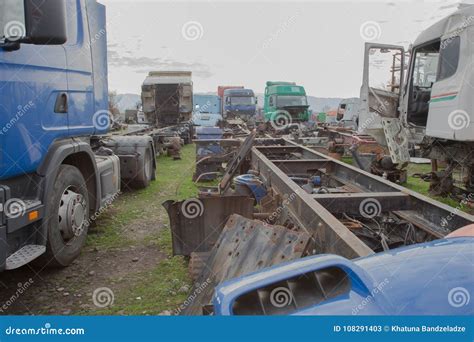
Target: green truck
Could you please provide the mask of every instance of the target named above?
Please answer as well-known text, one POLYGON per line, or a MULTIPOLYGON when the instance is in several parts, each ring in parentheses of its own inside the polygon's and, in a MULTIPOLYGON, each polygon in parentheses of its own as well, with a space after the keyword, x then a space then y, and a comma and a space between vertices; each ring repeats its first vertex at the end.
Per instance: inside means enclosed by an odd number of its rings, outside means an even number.
POLYGON ((264 107, 264 119, 266 123, 271 123, 274 127, 279 129, 288 127, 290 124, 295 123, 308 121, 310 117, 310 112, 305 89, 293 82, 269 82, 266 83, 264 107))

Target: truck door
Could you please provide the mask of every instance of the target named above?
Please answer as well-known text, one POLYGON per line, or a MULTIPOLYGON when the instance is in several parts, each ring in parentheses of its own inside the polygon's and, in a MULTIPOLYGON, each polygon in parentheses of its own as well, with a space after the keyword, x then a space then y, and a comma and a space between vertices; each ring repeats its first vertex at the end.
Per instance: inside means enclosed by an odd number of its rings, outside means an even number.
MULTIPOLYGON (((68 119, 67 110, 64 106, 64 101, 67 90, 66 57, 64 46, 44 46, 21 44, 17 51, 10 51, 0 48, 0 87, 1 91, 0 120, 0 178, 6 178, 20 174, 34 172, 42 161, 49 147, 54 140, 68 135, 68 119)), ((9 33, 21 35, 25 33, 25 23, 23 1, 1 1, 0 6, 0 41, 9 33)))
POLYGON ((363 84, 361 90, 361 105, 359 113, 359 132, 368 134, 374 137, 378 143, 388 147, 393 163, 399 163, 405 162, 409 159, 408 148, 408 135, 401 123, 399 109, 403 84, 404 84, 405 54, 404 48, 401 46, 366 43, 365 48, 363 80, 363 84))
MULTIPOLYGON (((95 130, 93 116, 94 118, 94 100, 92 72, 91 50, 93 46, 90 40, 85 4, 85 2, 80 0, 65 0, 67 5, 68 23, 68 40, 65 46, 68 69, 67 77, 68 79, 68 94, 69 130, 71 135, 76 136, 86 134, 93 134, 95 130)), ((96 120, 95 125, 109 124, 109 120, 96 120)))

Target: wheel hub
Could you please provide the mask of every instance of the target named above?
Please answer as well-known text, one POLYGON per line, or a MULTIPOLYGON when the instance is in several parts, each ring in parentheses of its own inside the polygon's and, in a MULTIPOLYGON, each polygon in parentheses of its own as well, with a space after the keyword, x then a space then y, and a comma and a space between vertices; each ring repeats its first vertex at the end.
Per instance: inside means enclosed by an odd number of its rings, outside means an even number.
POLYGON ((59 209, 59 226, 63 237, 66 241, 81 235, 85 228, 86 220, 87 203, 85 197, 81 194, 79 194, 69 189, 66 189, 61 198, 59 209))

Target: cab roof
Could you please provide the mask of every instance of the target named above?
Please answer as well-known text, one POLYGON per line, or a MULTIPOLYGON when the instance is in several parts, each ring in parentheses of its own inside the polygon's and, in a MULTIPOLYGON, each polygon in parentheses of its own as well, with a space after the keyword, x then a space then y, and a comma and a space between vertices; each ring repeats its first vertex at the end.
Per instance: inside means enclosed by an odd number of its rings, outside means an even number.
POLYGON ((416 46, 422 45, 422 44, 439 39, 444 36, 453 35, 458 35, 458 33, 467 28, 474 25, 474 5, 463 5, 466 7, 462 7, 458 10, 447 17, 436 23, 428 28, 419 35, 414 44, 416 46))

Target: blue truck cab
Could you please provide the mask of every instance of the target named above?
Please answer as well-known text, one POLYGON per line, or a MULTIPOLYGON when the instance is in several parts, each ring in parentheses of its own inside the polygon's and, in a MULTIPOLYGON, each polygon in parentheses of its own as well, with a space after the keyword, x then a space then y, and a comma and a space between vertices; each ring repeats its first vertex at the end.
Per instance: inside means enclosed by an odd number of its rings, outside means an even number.
POLYGON ((433 241, 392 250, 351 261, 342 257, 333 255, 321 255, 303 258, 292 262, 285 263, 223 283, 216 289, 213 302, 216 315, 470 315, 474 314, 474 305, 469 299, 474 290, 474 274, 472 270, 472 262, 474 258, 474 237, 460 237, 433 241))
POLYGON ((149 136, 106 137, 112 121, 108 109, 106 8, 95 0, 9 0, 0 2, 0 27, 5 28, 0 34, 0 209, 0 271, 18 268, 36 259, 45 266, 67 266, 78 256, 85 242, 91 215, 115 197, 120 188, 120 180, 132 182, 138 186, 146 186, 152 178, 155 165, 153 148, 149 136))
POLYGON ((247 122, 255 119, 257 107, 257 100, 254 91, 250 89, 232 88, 234 89, 228 89, 224 91, 223 102, 224 100, 223 109, 224 113, 223 114, 225 119, 232 119, 239 118, 247 122))
POLYGON ((195 94, 193 97, 194 108, 193 115, 193 123, 195 126, 210 127, 217 127, 222 120, 221 109, 221 100, 219 96, 215 95, 199 94, 195 94))

